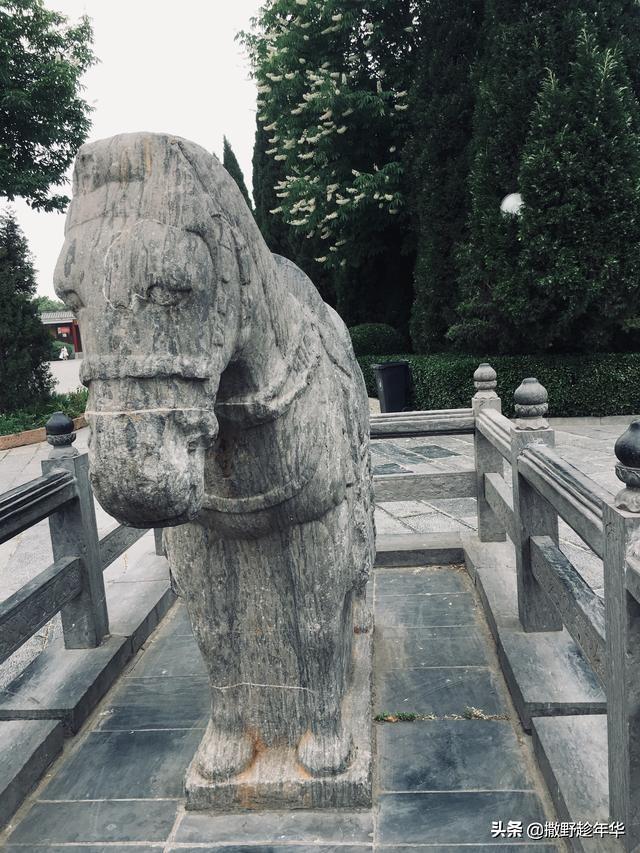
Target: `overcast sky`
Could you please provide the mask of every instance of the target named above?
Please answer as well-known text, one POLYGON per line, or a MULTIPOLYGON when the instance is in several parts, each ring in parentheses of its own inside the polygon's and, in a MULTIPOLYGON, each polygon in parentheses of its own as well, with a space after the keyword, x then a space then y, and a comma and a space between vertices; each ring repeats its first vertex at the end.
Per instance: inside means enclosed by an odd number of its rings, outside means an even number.
MULTIPOLYGON (((233 39, 239 30, 249 28, 249 19, 256 14, 261 0, 91 0, 45 0, 45 5, 73 19, 86 13, 92 20, 94 31, 94 52, 100 60, 85 76, 85 98, 95 107, 89 141, 124 132, 141 131, 168 132, 185 137, 222 156, 223 133, 229 138, 243 171, 247 185, 251 187, 251 159, 255 126, 256 85, 249 79, 249 65, 241 46, 233 39)), ((63 242, 64 214, 34 212, 18 199, 13 205, 30 245, 38 271, 38 294, 54 296, 52 278, 57 257, 63 242)))

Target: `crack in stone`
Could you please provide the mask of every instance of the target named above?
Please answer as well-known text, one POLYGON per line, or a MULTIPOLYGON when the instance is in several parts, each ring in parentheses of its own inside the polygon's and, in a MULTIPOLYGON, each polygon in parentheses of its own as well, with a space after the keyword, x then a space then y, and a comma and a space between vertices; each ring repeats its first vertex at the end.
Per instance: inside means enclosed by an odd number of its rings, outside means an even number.
POLYGON ((202 407, 163 407, 159 408, 134 409, 118 411, 119 410, 99 410, 101 411, 86 410, 84 415, 97 416, 110 416, 133 415, 152 413, 185 412, 191 411, 200 412, 210 412, 210 410, 202 407))
POLYGON ((215 685, 211 685, 212 689, 223 691, 245 686, 248 687, 281 689, 305 691, 315 694, 317 691, 307 687, 289 685, 273 684, 267 684, 248 682, 239 682, 234 684, 223 686, 215 685))

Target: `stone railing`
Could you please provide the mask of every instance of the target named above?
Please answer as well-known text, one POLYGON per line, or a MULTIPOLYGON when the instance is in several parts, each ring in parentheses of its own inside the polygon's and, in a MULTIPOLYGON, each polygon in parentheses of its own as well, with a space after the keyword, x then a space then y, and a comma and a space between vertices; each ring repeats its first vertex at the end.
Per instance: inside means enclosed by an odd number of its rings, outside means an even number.
MULTIPOLYGON (((0 545, 48 517, 54 562, 14 594, 0 604, 0 665, 60 611, 65 647, 73 649, 97 647, 110 632, 103 575, 104 570, 148 531, 120 525, 101 539, 98 535, 93 498, 88 477, 88 457, 72 447, 75 436, 71 419, 58 412, 47 423, 47 440, 52 446, 50 457, 42 463, 43 475, 0 496, 0 545)), ((160 554, 161 540, 156 535, 156 551, 160 554)))
POLYGON ((482 542, 499 542, 509 538, 515 546, 519 619, 524 632, 547 632, 566 628, 583 652, 605 688, 607 702, 610 819, 625 822, 628 850, 640 843, 640 615, 640 421, 634 422, 615 443, 617 477, 626 485, 615 497, 555 452, 555 434, 545 418, 548 410, 547 392, 534 377, 525 379, 514 394, 516 417, 513 422, 502 415, 495 370, 483 363, 474 374, 475 393, 471 409, 372 416, 372 438, 465 433, 474 434, 475 464, 473 471, 375 478, 377 500, 428 499, 448 497, 477 496, 478 539, 482 542), (604 599, 598 596, 559 547, 558 518, 562 518, 604 563, 604 599))

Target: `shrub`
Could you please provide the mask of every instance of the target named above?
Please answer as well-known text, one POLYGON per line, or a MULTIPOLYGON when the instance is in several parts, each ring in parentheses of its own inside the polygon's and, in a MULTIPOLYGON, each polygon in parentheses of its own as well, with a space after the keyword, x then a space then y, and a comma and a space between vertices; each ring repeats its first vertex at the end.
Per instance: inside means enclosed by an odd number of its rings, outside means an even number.
POLYGON ((402 350, 405 346, 403 336, 395 329, 388 325, 380 323, 372 323, 354 326, 349 329, 354 351, 357 356, 376 355, 388 355, 402 350))
MULTIPOLYGON (((626 415, 640 413, 640 353, 614 354, 597 354, 587 355, 502 356, 482 357, 443 354, 426 356, 405 355, 400 357, 409 360, 413 383, 414 405, 417 410, 469 407, 473 392, 473 373, 480 362, 488 361, 497 372, 498 380, 497 391, 502 400, 503 413, 509 417, 513 416, 513 393, 524 377, 534 376, 546 387, 549 397, 549 416, 557 417, 626 415)), ((369 396, 377 396, 375 380, 372 364, 395 359, 389 357, 359 356, 358 360, 364 376, 369 396)))
POLYGON ((36 406, 0 415, 0 435, 5 435, 43 427, 54 412, 61 411, 74 419, 84 414, 88 393, 86 389, 81 389, 65 394, 54 394, 47 400, 36 406))

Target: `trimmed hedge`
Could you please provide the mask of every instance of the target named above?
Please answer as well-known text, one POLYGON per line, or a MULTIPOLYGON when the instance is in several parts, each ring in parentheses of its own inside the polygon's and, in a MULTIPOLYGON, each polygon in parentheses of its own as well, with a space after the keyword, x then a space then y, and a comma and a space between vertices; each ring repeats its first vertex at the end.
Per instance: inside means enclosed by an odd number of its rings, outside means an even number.
POLYGON ((469 407, 473 392, 473 374, 479 363, 488 362, 497 371, 498 383, 497 392, 502 399, 503 413, 509 417, 513 416, 513 393, 524 377, 536 377, 549 392, 549 416, 562 417, 628 415, 640 413, 640 352, 615 354, 481 357, 445 354, 420 356, 412 355, 378 356, 370 355, 358 357, 369 395, 375 398, 377 393, 372 364, 405 358, 410 364, 413 383, 413 406, 418 410, 469 407))
POLYGON ((371 323, 354 326, 348 329, 356 356, 374 354, 387 355, 402 349, 405 345, 402 334, 389 325, 380 323, 371 323))
POLYGON ((85 388, 79 390, 65 394, 54 394, 44 402, 31 408, 8 413, 0 413, 0 435, 6 435, 43 427, 51 415, 56 411, 61 411, 73 418, 77 418, 85 413, 88 392, 85 388))

